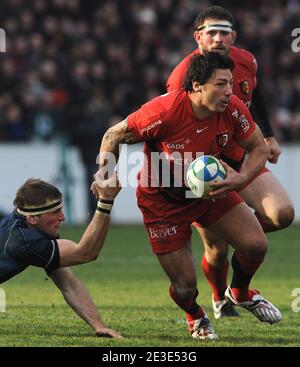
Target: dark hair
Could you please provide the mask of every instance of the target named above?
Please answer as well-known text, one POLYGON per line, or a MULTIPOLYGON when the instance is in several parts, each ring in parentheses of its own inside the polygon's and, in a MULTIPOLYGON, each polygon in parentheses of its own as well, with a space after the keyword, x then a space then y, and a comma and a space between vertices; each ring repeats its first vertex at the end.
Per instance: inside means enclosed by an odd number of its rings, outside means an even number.
POLYGON ((183 88, 187 91, 193 91, 193 82, 197 82, 201 85, 205 84, 212 76, 216 69, 229 69, 232 71, 234 67, 234 63, 229 57, 216 52, 207 52, 202 55, 196 55, 191 59, 183 84, 183 88))
POLYGON ((206 19, 212 18, 220 20, 226 20, 230 22, 233 26, 234 28, 235 22, 235 21, 232 15, 229 11, 224 8, 220 6, 211 6, 202 12, 198 14, 197 18, 195 20, 194 25, 196 30, 198 30, 199 26, 203 25, 206 19))
POLYGON ((44 205, 49 200, 61 199, 62 195, 60 191, 53 185, 42 180, 34 178, 30 178, 19 188, 17 192, 13 203, 15 207, 24 207, 34 205, 32 206, 39 205, 44 205))

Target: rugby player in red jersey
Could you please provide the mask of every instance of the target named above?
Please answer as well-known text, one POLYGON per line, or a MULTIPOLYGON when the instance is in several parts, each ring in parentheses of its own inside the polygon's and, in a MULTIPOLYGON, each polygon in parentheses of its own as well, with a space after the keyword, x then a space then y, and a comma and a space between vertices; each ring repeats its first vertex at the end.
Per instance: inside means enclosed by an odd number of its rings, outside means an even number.
MULTIPOLYGON (((269 152, 268 160, 272 163, 277 163, 281 150, 274 136, 268 117, 261 91, 256 79, 257 65, 255 58, 251 53, 243 49, 232 46, 236 38, 236 33, 233 29, 234 25, 234 20, 231 14, 224 8, 217 6, 211 6, 196 17, 194 37, 198 45, 197 49, 187 56, 174 68, 167 81, 167 88, 168 92, 181 88, 191 58, 206 51, 212 51, 227 55, 234 61, 233 78, 233 93, 241 99, 250 110, 263 133, 269 152)), ((293 206, 285 190, 278 181, 267 168, 263 167, 239 192, 244 201, 255 210, 255 213, 265 232, 274 231, 286 227, 293 221, 294 215, 293 206)), ((203 228, 199 225, 195 224, 202 238, 205 250, 201 263, 202 269, 212 289, 212 302, 215 319, 218 319, 223 316, 239 316, 233 306, 226 301, 224 294, 227 284, 228 262, 227 258, 228 248, 227 243, 214 235, 208 230, 203 228)), ((244 160, 245 150, 237 144, 232 144, 222 152, 222 158, 233 168, 238 170, 244 160)))
POLYGON ((218 338, 203 308, 195 301, 198 295, 196 274, 191 246, 191 224, 196 221, 234 247, 235 251, 232 258, 233 275, 231 284, 226 291, 226 297, 234 304, 243 307, 252 313, 262 322, 274 323, 280 321, 281 315, 277 308, 261 296, 258 291, 249 289, 250 280, 262 262, 267 250, 267 241, 264 233, 254 214, 235 191, 244 186, 264 165, 268 156, 268 151, 259 128, 255 124, 247 108, 237 97, 232 95, 232 74, 233 62, 227 57, 214 52, 196 56, 190 64, 185 82, 184 88, 155 98, 108 130, 103 137, 100 152, 99 173, 107 170, 108 158, 112 153, 118 158, 120 143, 132 144, 145 141, 144 151, 146 160, 139 176, 139 185, 137 189, 137 201, 144 218, 144 222, 152 248, 171 283, 169 293, 174 302, 184 311, 192 337, 199 340, 208 339, 214 340, 218 338), (187 157, 193 159, 200 154, 211 154, 219 157, 223 150, 231 145, 234 140, 248 152, 248 158, 239 173, 224 162, 228 177, 222 182, 213 184, 212 201, 188 197, 178 166, 183 168, 187 157), (164 166, 169 166, 171 182, 166 182, 167 171, 164 166), (164 161, 161 166, 157 158, 157 152, 164 161))

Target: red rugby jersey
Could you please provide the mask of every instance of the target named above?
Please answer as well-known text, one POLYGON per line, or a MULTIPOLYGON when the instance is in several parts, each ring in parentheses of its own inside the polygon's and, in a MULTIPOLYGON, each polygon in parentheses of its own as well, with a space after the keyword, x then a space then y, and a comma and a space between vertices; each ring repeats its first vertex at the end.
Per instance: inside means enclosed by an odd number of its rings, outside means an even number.
MULTIPOLYGON (((255 57, 249 52, 243 49, 232 46, 228 56, 234 61, 233 78, 233 93, 243 101, 248 108, 250 107, 253 91, 256 87, 256 81, 257 63, 255 57)), ((169 77, 166 84, 168 92, 181 88, 190 60, 195 55, 200 54, 200 49, 198 48, 187 56, 174 68, 169 77)), ((245 151, 239 146, 235 144, 231 144, 230 149, 224 151, 224 155, 236 161, 241 161, 245 155, 245 151)))
MULTIPOLYGON (((252 98, 253 91, 256 87, 256 79, 257 65, 255 57, 249 52, 243 49, 232 46, 228 56, 234 61, 233 78, 233 93, 241 99, 246 105, 249 108, 252 98)), ((182 84, 191 58, 195 55, 200 54, 200 49, 198 48, 187 56, 174 68, 169 77, 166 84, 168 92, 182 88, 182 84)))
MULTIPOLYGON (((199 119, 194 116, 189 97, 187 92, 181 89, 157 97, 145 104, 138 110, 128 116, 128 128, 135 134, 137 141, 145 141, 144 152, 147 158, 148 168, 145 164, 140 174, 140 186, 149 186, 151 177, 160 175, 160 179, 164 178, 158 171, 151 159, 151 152, 157 152, 155 154, 163 152, 166 162, 171 163, 171 170, 174 174, 174 169, 188 164, 199 155, 208 154, 218 157, 222 151, 228 147, 235 141, 240 141, 250 137, 257 128, 248 110, 242 102, 235 96, 231 96, 228 106, 223 113, 214 113, 209 117, 205 119, 199 119)), ((149 193, 156 193, 158 190, 154 187, 143 187, 142 191, 149 193)), ((181 170, 176 170, 175 174, 181 179, 178 173, 181 170)))

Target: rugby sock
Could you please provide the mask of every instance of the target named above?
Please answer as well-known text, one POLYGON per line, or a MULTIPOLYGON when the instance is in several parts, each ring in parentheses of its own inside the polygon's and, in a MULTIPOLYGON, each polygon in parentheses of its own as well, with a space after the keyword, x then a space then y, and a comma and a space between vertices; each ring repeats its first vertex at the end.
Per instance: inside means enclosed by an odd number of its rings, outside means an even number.
POLYGON ((169 292, 170 296, 177 305, 186 312, 186 317, 188 322, 204 317, 205 313, 204 309, 199 305, 196 303, 196 299, 199 293, 197 289, 195 295, 189 299, 187 299, 183 301, 177 296, 173 289, 172 285, 170 285, 169 290, 169 292))
POLYGON ((201 262, 201 266, 204 274, 212 290, 213 294, 214 301, 216 301, 224 299, 224 293, 227 287, 227 278, 229 263, 227 259, 226 260, 223 265, 217 267, 212 265, 208 263, 206 258, 204 254, 201 262))
POLYGON ((265 233, 267 233, 275 231, 281 229, 272 224, 267 222, 256 210, 255 213, 254 213, 260 224, 265 233))
POLYGON ((252 278, 258 268, 263 261, 263 258, 254 262, 251 261, 235 251, 232 257, 232 262, 231 262, 233 270, 233 275, 231 285, 231 289, 234 297, 237 301, 241 302, 249 300, 250 296, 249 291, 249 285, 252 278))

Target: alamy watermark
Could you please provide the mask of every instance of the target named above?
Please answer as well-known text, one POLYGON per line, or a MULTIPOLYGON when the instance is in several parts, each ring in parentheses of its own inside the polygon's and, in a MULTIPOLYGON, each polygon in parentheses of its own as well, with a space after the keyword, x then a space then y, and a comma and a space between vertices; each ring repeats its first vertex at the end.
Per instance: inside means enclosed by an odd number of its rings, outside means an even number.
POLYGON ((0 52, 6 52, 6 34, 4 29, 0 28, 0 52))
POLYGON ((300 288, 294 288, 291 293, 292 297, 297 297, 292 301, 291 305, 292 311, 296 313, 300 312, 300 288))
POLYGON ((5 289, 0 288, 0 312, 6 312, 6 294, 4 290, 5 289))
POLYGON ((101 185, 114 187, 116 184, 116 180, 112 180, 108 182, 102 180, 113 176, 114 169, 118 171, 118 176, 124 178, 122 181, 122 187, 130 187, 135 188, 138 186, 156 188, 160 187, 169 188, 180 188, 185 189, 185 198, 195 198, 194 194, 188 189, 187 177, 186 173, 189 166, 192 161, 200 156, 205 155, 202 151, 197 153, 182 151, 173 151, 172 153, 160 152, 152 152, 148 155, 139 151, 129 152, 126 144, 119 145, 119 151, 123 150, 117 165, 117 159, 113 153, 109 152, 105 152, 101 153, 101 157, 98 156, 96 160, 97 165, 101 161, 102 167, 98 172, 100 180, 95 182, 101 185), (143 168, 137 181, 137 175, 143 166, 143 168))
POLYGON ((300 28, 295 28, 294 30, 293 28, 291 35, 293 36, 291 37, 296 37, 292 42, 291 47, 293 52, 300 52, 300 28))

